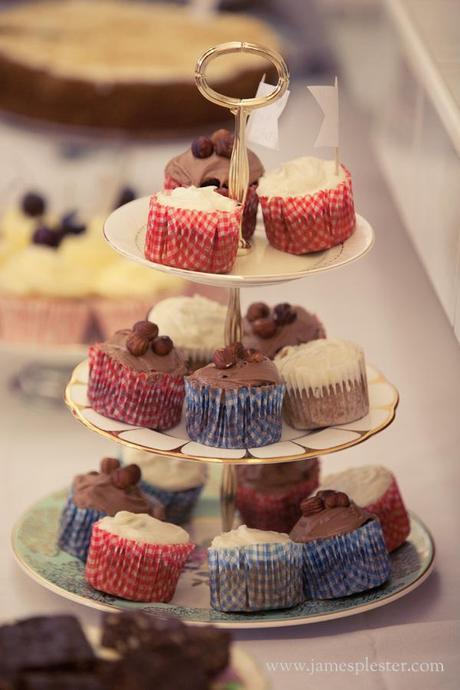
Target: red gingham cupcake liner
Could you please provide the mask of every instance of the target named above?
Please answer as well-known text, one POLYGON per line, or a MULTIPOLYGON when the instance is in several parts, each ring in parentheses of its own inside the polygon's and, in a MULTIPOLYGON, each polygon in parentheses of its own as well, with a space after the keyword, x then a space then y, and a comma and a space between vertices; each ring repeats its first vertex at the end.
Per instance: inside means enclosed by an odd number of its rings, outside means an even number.
POLYGON ((403 543, 407 538, 410 532, 410 523, 408 514, 406 509, 395 478, 393 477, 390 485, 383 495, 375 502, 364 506, 365 509, 374 514, 379 518, 382 528, 387 549, 391 552, 403 543))
POLYGON ((88 303, 82 299, 39 297, 19 297, 13 296, 0 296, 0 337, 7 342, 50 345, 73 345, 83 343, 89 326, 90 316, 88 303))
MULTIPOLYGON (((257 213, 259 201, 259 198, 257 194, 257 183, 249 185, 243 210, 242 230, 243 236, 245 240, 250 240, 254 233, 256 227, 257 213)), ((164 182, 164 190, 172 190, 183 185, 170 176, 166 176, 164 182)))
POLYGON ((273 196, 274 197, 259 196, 262 209, 267 239, 276 249, 293 254, 302 254, 320 251, 330 248, 348 239, 354 231, 356 222, 354 207, 351 174, 342 164, 346 177, 342 182, 333 189, 323 190, 311 195, 287 197, 273 196))
POLYGON ((88 398, 94 410, 107 417, 130 424, 161 430, 168 430, 180 422, 184 393, 184 377, 160 372, 150 373, 135 371, 115 360, 109 355, 102 351, 98 345, 89 347, 89 370, 88 398))
POLYGON ((237 485, 236 498, 236 504, 243 523, 251 528, 274 531, 284 533, 289 533, 301 516, 300 503, 317 489, 319 484, 319 463, 317 460, 315 465, 311 468, 311 478, 299 483, 282 493, 271 494, 259 492, 252 487, 237 485))
POLYGON ((232 211, 204 211, 175 208, 161 205, 155 194, 151 197, 145 244, 145 255, 150 261, 189 270, 213 273, 228 273, 232 268, 237 255, 239 236, 239 229, 242 207, 238 206, 232 211))
POLYGON ((97 522, 93 528, 86 568, 86 580, 94 588, 108 594, 132 601, 155 602, 169 602, 174 594, 181 571, 186 561, 196 546, 192 544, 159 545, 143 543, 113 535, 98 527, 97 522))

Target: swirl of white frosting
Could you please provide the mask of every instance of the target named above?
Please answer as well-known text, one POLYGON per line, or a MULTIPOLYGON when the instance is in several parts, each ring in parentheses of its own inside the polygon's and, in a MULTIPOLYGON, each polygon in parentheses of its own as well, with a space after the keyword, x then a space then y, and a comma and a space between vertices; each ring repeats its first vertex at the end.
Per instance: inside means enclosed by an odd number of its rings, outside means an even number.
POLYGON ((158 325, 161 334, 166 334, 171 337, 176 346, 183 348, 205 348, 213 351, 224 346, 224 333, 226 313, 226 307, 217 302, 198 295, 191 297, 174 297, 163 300, 154 306, 147 318, 158 325))
POLYGON ((198 462, 180 460, 176 458, 162 457, 157 455, 132 448, 127 447, 122 450, 123 461, 127 464, 134 463, 140 467, 142 474, 142 479, 155 487, 169 491, 180 491, 195 488, 203 485, 207 481, 208 471, 206 465, 198 462))
POLYGON ((322 490, 331 489, 344 492, 360 507, 365 507, 373 503, 383 496, 390 486, 393 479, 393 475, 387 468, 377 465, 370 465, 353 468, 350 468, 341 472, 329 475, 324 478, 318 490, 322 490))
POLYGON ((249 545, 279 543, 287 543, 292 542, 287 534, 270 531, 249 528, 245 525, 242 525, 236 529, 222 534, 215 537, 211 543, 211 547, 217 549, 231 548, 249 545))
POLYGON ((165 206, 190 210, 211 211, 220 211, 229 212, 234 210, 239 205, 236 201, 220 194, 215 191, 216 188, 211 186, 203 187, 189 186, 191 187, 177 187, 171 191, 159 192, 156 195, 158 202, 165 206))
POLYGON ((274 362, 280 374, 287 385, 300 390, 306 390, 311 389, 315 397, 321 397, 324 387, 345 386, 348 390, 351 382, 358 382, 366 376, 364 353, 361 347, 351 342, 337 339, 328 338, 315 340, 301 345, 283 348, 275 358, 274 362))
POLYGON ((172 544, 183 544, 191 542, 189 535, 182 527, 156 519, 147 514, 136 514, 125 511, 120 511, 113 517, 107 516, 101 519, 97 524, 99 528, 111 534, 127 539, 149 544, 157 544, 161 545, 172 544))
POLYGON ((337 176, 335 172, 335 161, 322 159, 308 156, 291 160, 275 170, 266 173, 259 179, 258 192, 259 196, 265 196, 269 197, 278 196, 283 197, 300 196, 313 194, 321 190, 333 189, 345 179, 345 171, 341 166, 337 176))

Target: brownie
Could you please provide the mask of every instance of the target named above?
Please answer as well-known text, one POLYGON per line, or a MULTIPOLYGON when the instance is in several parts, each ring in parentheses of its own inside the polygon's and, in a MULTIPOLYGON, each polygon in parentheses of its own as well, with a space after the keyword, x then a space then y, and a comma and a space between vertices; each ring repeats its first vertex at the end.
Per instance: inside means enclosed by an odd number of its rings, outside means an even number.
POLYGON ((110 690, 209 690, 210 686, 208 679, 203 669, 190 658, 185 655, 183 649, 171 646, 166 654, 163 649, 147 652, 145 647, 135 651, 128 652, 122 660, 114 664, 113 681, 110 685, 110 690))
POLYGON ((16 686, 18 690, 109 690, 110 686, 105 684, 95 673, 81 672, 50 672, 40 671, 38 672, 25 674, 21 676, 16 686))
POLYGON ((93 668, 96 661, 94 653, 84 634, 79 622, 75 617, 67 615, 28 618, 11 625, 1 626, 0 631, 0 677, 8 677, 8 673, 13 674, 30 671, 41 670, 84 670, 93 668))

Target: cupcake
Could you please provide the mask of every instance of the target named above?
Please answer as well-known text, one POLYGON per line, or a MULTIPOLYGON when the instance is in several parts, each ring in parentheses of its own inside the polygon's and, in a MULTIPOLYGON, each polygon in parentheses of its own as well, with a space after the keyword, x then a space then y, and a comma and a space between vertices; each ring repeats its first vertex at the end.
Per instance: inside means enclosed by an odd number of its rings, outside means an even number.
POLYGON ((166 521, 176 524, 182 524, 189 521, 207 479, 208 473, 206 465, 198 462, 185 461, 170 457, 164 457, 130 448, 124 448, 122 454, 123 460, 127 463, 135 463, 140 467, 142 474, 140 487, 144 493, 160 501, 164 507, 166 521))
POLYGON ((281 303, 272 308, 262 302, 251 303, 246 313, 243 323, 243 344, 247 347, 254 348, 262 352, 271 359, 284 347, 297 345, 326 337, 324 326, 317 317, 300 306, 292 305, 288 303, 281 303))
POLYGON ((202 367, 211 362, 214 351, 224 346, 224 335, 227 310, 225 306, 211 299, 196 294, 192 297, 182 296, 165 299, 155 305, 148 315, 148 320, 156 323, 161 331, 169 333, 174 342, 176 347, 183 356, 191 370, 202 367))
POLYGON ((171 191, 160 192, 151 196, 145 242, 145 257, 152 262, 189 270, 210 273, 227 273, 231 271, 237 256, 242 208, 238 202, 220 195, 212 187, 198 188, 193 186, 186 188, 179 187, 171 191))
POLYGON ((244 465, 236 467, 237 477, 236 504, 242 520, 248 527, 279 532, 289 532, 301 516, 300 505, 302 499, 314 492, 318 488, 319 470, 319 458, 312 458, 300 461, 262 465, 244 465))
POLYGON ((400 546, 407 538, 410 532, 410 521, 395 476, 386 468, 382 466, 362 466, 329 475, 321 482, 321 490, 328 490, 332 489, 346 493, 353 502, 367 511, 376 515, 381 523, 387 549, 390 552, 400 546))
POLYGON ((208 551, 211 605, 215 609, 222 611, 255 611, 285 608, 295 606, 303 600, 302 587, 302 546, 293 543, 287 534, 248 528, 245 524, 236 529, 215 537, 208 551))
POLYGON ((356 222, 353 199, 351 176, 345 166, 341 165, 338 176, 335 171, 335 161, 323 160, 312 157, 303 157, 288 162, 276 170, 266 173, 259 181, 258 192, 262 209, 267 239, 276 249, 293 254, 302 254, 324 250, 344 242, 354 231, 356 222))
POLYGON ((241 448, 262 446, 277 442, 281 436, 281 418, 284 387, 275 365, 260 352, 245 349, 240 342, 215 351, 212 363, 196 371, 185 379, 186 393, 185 415, 186 429, 191 439, 206 445, 227 448, 241 448))
POLYGON ((118 331, 107 341, 93 345, 89 350, 89 369, 88 398, 93 408, 101 414, 113 419, 135 425, 165 430, 175 426, 180 421, 184 394, 184 376, 186 372, 185 363, 168 336, 160 336, 157 325, 147 321, 139 321, 132 328, 118 331))
POLYGON ((70 494, 61 515, 58 540, 58 544, 61 549, 82 560, 86 560, 93 524, 106 515, 115 515, 118 511, 127 510, 133 513, 149 513, 158 518, 164 518, 164 509, 161 503, 155 498, 150 498, 141 492, 138 486, 141 474, 139 467, 132 464, 120 469, 120 462, 113 458, 104 458, 100 465, 100 472, 90 472, 76 476, 73 482, 70 494))
MULTIPOLYGON (((193 141, 191 147, 168 163, 165 169, 165 189, 194 186, 199 187, 214 186, 219 193, 228 196, 230 161, 233 146, 234 136, 228 130, 220 129, 210 137, 199 137, 193 141)), ((242 229, 244 238, 249 241, 255 230, 258 205, 257 186, 259 179, 264 172, 263 165, 254 152, 248 149, 249 177, 249 183, 243 211, 242 229)))
POLYGON ((186 561, 195 547, 190 541, 188 533, 179 526, 164 522, 145 514, 136 514, 126 511, 120 511, 114 517, 108 516, 101 519, 93 527, 91 540, 86 567, 86 580, 94 588, 107 594, 133 601, 158 602, 169 602, 174 594, 179 576, 186 561))
POLYGON ((376 517, 354 504, 345 493, 333 491, 321 491, 301 503, 302 516, 290 533, 292 541, 303 545, 303 575, 305 595, 307 599, 327 599, 341 597, 374 588, 384 583, 390 575, 391 567, 380 522, 376 517))
POLYGON ((319 339, 294 347, 285 347, 275 358, 275 363, 286 386, 284 409, 285 418, 288 424, 299 429, 313 429, 351 422, 361 418, 369 412, 369 401, 364 353, 359 346, 351 342, 335 339, 319 339))

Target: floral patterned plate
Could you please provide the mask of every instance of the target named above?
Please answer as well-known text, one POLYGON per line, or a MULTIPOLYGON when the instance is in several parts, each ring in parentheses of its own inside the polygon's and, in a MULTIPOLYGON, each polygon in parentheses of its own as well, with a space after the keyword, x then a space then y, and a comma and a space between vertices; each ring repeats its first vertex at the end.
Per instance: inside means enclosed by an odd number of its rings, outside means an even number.
POLYGON ((12 546, 15 557, 22 569, 39 584, 64 597, 93 608, 108 611, 115 609, 131 610, 142 609, 152 614, 171 613, 191 623, 210 623, 227 628, 257 628, 299 625, 354 615, 395 601, 420 585, 430 575, 434 560, 434 544, 431 535, 423 524, 415 515, 411 515, 411 531, 408 541, 392 554, 392 576, 387 584, 365 593, 327 601, 308 601, 291 609, 250 613, 221 613, 210 608, 206 553, 210 541, 220 530, 220 511, 218 499, 214 496, 204 496, 199 504, 190 530, 193 540, 198 546, 180 578, 173 601, 168 604, 135 603, 115 598, 92 589, 85 581, 83 564, 77 559, 59 550, 56 545, 59 518, 67 492, 63 491, 42 499, 22 516, 13 531, 12 546))

